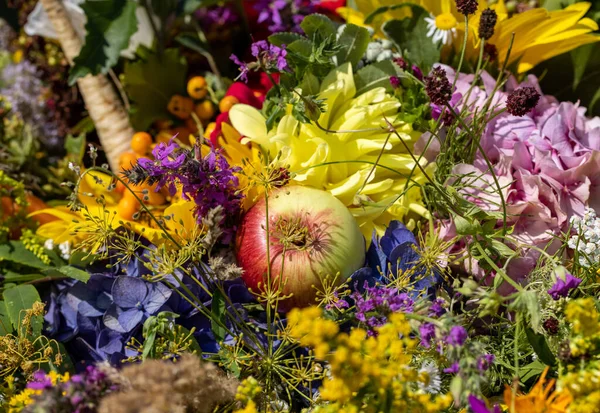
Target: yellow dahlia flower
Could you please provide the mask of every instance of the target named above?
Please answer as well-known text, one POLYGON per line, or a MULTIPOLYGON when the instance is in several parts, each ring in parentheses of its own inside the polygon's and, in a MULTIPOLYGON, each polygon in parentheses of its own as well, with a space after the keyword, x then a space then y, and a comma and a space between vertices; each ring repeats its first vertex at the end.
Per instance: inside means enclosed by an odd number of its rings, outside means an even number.
MULTIPOLYGON (((390 220, 397 219, 414 226, 414 221, 408 214, 412 212, 424 216, 429 216, 422 202, 419 184, 423 184, 426 179, 405 147, 412 148, 420 134, 412 130, 411 124, 396 122, 395 127, 405 145, 396 136, 385 130, 386 120, 394 122, 401 103, 381 86, 357 95, 351 64, 344 64, 331 72, 323 80, 318 98, 325 100, 326 110, 320 115, 319 125, 326 129, 339 132, 326 132, 313 123, 300 123, 289 112, 271 131, 267 131, 266 119, 258 110, 250 106, 239 104, 234 106, 229 113, 231 123, 244 137, 242 143, 249 141, 256 143, 273 158, 280 154, 278 162, 288 166, 296 183, 329 191, 348 207, 357 220, 365 237, 369 240, 374 228, 381 234, 390 220)), ((428 166, 424 157, 421 161, 423 167, 428 166)))

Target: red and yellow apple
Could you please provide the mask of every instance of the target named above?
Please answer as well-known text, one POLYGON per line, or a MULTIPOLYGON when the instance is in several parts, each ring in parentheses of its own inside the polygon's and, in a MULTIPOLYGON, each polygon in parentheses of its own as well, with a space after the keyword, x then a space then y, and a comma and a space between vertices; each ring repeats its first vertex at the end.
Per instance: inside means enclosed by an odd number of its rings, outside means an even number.
POLYGON ((321 281, 326 277, 337 277, 336 282, 341 283, 364 264, 365 256, 365 242, 357 223, 347 208, 336 198, 328 192, 303 186, 291 186, 277 189, 269 194, 268 203, 263 199, 253 206, 243 218, 238 234, 236 246, 238 264, 244 270, 243 279, 250 290, 257 295, 266 291, 268 286, 273 289, 280 289, 283 296, 291 296, 279 303, 279 309, 283 310, 315 304, 317 289, 321 287, 321 281), (267 210, 269 238, 267 242, 267 210))

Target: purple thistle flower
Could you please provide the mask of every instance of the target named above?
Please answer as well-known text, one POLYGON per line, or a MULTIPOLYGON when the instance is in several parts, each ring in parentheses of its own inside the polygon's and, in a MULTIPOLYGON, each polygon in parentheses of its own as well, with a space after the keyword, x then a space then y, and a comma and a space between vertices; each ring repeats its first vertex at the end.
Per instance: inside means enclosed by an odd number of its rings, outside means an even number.
POLYGON ((578 287, 582 280, 574 276, 568 272, 562 267, 560 267, 554 272, 557 273, 556 277, 556 281, 551 288, 547 291, 550 296, 555 300, 557 300, 561 297, 567 297, 570 291, 578 287))
POLYGON ((421 339, 420 344, 426 348, 430 348, 432 340, 434 340, 436 335, 436 329, 434 324, 430 323, 424 323, 419 326, 419 331, 421 339))
POLYGON ((462 326, 452 326, 449 333, 445 340, 447 344, 454 346, 462 346, 465 342, 467 340, 468 336, 466 329, 462 326))

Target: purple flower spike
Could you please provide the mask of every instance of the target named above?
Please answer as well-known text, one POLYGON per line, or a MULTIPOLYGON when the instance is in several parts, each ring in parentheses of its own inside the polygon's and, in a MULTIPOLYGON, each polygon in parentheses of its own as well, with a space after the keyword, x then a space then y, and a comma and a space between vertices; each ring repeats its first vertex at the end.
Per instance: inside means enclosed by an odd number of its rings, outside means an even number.
POLYGON ((566 270, 564 267, 558 267, 555 271, 556 277, 556 281, 552 287, 547 291, 550 296, 555 300, 562 298, 567 297, 570 291, 578 287, 582 280, 574 276, 568 272, 566 270))

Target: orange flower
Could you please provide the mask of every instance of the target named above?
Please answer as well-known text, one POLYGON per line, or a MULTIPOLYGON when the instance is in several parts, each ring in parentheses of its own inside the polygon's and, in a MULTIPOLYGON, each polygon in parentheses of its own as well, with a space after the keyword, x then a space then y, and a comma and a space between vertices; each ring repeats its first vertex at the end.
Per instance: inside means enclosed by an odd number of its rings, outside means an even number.
POLYGON ((567 390, 559 391, 554 390, 555 379, 551 379, 546 382, 546 376, 550 367, 546 367, 539 379, 527 395, 515 393, 511 387, 507 386, 504 393, 505 403, 509 408, 509 413, 565 413, 569 405, 572 401, 572 397, 567 390))

